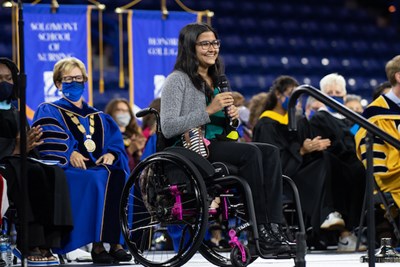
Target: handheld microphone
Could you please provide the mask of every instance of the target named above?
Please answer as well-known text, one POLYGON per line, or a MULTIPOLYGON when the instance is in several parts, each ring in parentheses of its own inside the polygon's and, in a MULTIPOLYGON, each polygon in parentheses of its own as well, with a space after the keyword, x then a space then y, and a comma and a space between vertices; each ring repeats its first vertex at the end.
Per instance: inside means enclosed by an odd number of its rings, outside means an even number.
MULTIPOLYGON (((228 79, 226 77, 224 74, 217 76, 217 85, 221 93, 224 92, 229 92, 231 91, 228 79)), ((228 113, 228 107, 224 107, 224 110, 226 115, 229 119, 230 123, 229 122, 230 126, 237 128, 235 127, 237 127, 239 123, 237 119, 232 120, 228 113)))

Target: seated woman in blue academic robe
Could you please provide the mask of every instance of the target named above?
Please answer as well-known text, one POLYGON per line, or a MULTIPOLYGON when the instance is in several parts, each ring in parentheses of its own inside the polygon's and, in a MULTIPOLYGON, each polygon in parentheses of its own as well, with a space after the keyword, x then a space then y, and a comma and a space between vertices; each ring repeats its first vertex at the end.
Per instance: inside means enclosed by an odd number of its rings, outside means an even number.
POLYGON ((111 117, 88 105, 83 99, 84 85, 88 78, 84 64, 77 58, 65 58, 55 64, 53 72, 53 81, 64 97, 52 103, 42 103, 36 112, 34 118, 34 124, 42 125, 43 131, 42 139, 44 143, 38 147, 42 157, 46 159, 57 160, 65 171, 70 189, 74 228, 68 241, 60 252, 66 253, 89 243, 93 242, 92 257, 94 263, 108 263, 131 260, 131 256, 124 251, 121 245, 121 230, 119 224, 119 201, 124 185, 129 173, 128 163, 121 133, 117 125, 111 117), (104 249, 103 242, 111 244, 109 253, 104 249))

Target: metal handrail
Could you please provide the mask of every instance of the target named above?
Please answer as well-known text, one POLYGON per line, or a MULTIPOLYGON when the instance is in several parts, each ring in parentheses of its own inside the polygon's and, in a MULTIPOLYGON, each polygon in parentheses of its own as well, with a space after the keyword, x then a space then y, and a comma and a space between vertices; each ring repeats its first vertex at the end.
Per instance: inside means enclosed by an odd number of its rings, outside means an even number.
POLYGON ((343 115, 352 122, 357 123, 360 127, 364 128, 369 132, 385 141, 393 146, 398 149, 400 149, 400 141, 396 139, 376 126, 372 124, 366 119, 360 115, 352 111, 329 96, 325 94, 316 88, 310 85, 301 85, 295 89, 292 95, 289 100, 288 113, 289 111, 289 130, 297 130, 297 122, 295 118, 295 108, 296 102, 298 98, 301 94, 306 93, 328 106, 333 108, 339 113, 343 115))

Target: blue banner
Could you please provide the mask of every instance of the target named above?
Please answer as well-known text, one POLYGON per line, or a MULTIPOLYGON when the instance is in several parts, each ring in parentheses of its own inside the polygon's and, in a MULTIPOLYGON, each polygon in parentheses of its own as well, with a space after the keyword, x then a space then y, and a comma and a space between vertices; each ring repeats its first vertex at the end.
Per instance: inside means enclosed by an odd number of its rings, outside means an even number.
POLYGON ((169 12, 167 17, 163 20, 161 11, 143 11, 135 10, 128 15, 128 31, 130 43, 129 52, 130 101, 136 111, 147 107, 154 98, 160 97, 161 91, 161 87, 166 77, 173 69, 177 54, 179 32, 187 23, 197 22, 197 14, 182 12, 169 12))
POLYGON ((66 57, 75 57, 83 61, 87 69, 89 78, 84 95, 86 101, 92 104, 92 90, 90 28, 90 17, 91 7, 80 5, 62 5, 53 13, 50 5, 41 4, 39 5, 24 5, 23 9, 24 23, 25 59, 25 69, 27 76, 26 98, 27 110, 27 117, 31 122, 34 112, 39 104, 43 102, 51 102, 60 99, 61 95, 53 82, 53 69, 54 65, 57 61, 66 57))

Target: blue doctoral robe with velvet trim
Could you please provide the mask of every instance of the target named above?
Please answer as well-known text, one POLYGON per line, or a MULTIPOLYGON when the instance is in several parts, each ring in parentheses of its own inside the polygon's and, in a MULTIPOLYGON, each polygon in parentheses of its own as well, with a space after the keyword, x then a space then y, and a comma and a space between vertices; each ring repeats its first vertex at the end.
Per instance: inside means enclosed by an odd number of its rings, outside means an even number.
POLYGON ((71 197, 71 203, 74 227, 63 248, 54 252, 64 254, 92 242, 122 243, 123 241, 119 224, 119 203, 123 188, 129 173, 128 161, 124 146, 121 132, 112 117, 90 106, 84 102, 82 108, 79 108, 63 98, 52 103, 42 103, 36 112, 34 118, 34 125, 41 125, 43 129, 42 139, 44 143, 38 147, 41 155, 44 159, 60 161, 59 165, 65 170, 71 197), (84 145, 86 137, 72 120, 68 112, 78 118, 79 122, 89 135, 90 118, 93 114, 94 122, 94 130, 92 138, 96 145, 94 152, 88 152, 84 145), (70 164, 70 157, 73 151, 77 151, 87 158, 86 164, 87 170, 76 168, 70 164), (113 165, 95 165, 96 160, 106 153, 111 153, 116 157, 113 165))

